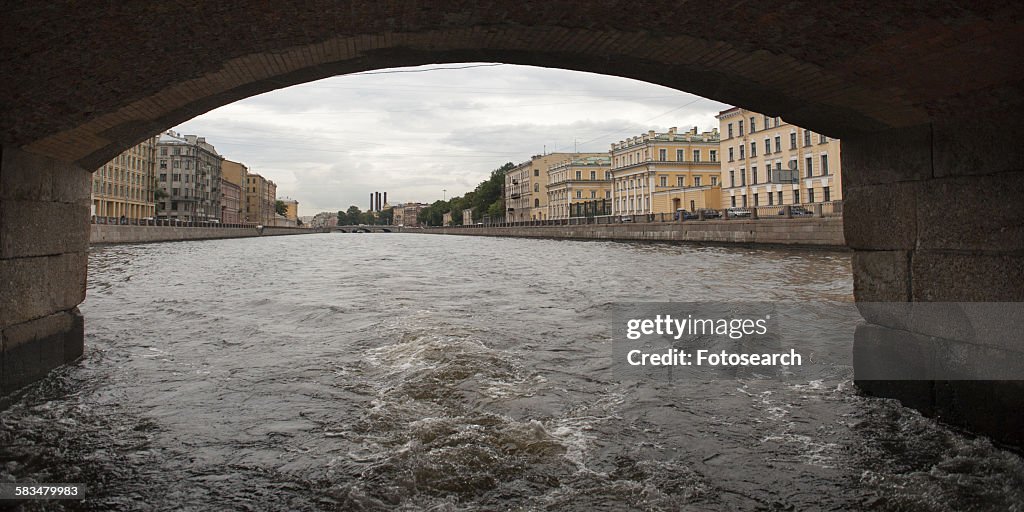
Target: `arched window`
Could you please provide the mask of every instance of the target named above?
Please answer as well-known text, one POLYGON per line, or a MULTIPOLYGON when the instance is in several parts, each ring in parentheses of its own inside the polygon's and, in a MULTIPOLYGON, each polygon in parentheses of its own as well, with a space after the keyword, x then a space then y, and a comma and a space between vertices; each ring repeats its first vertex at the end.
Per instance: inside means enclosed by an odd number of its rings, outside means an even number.
POLYGON ((534 207, 539 207, 539 198, 538 198, 534 200, 534 207))
POLYGON ((534 192, 539 192, 539 183, 535 183, 534 186, 534 192))

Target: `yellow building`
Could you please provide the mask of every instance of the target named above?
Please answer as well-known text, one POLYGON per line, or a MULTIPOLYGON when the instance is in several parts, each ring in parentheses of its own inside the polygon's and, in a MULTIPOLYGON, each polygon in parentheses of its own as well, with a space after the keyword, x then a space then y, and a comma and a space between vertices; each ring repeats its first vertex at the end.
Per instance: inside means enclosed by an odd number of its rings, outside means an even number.
POLYGON ((719 134, 717 128, 709 132, 698 133, 697 128, 681 134, 676 128, 670 128, 665 134, 653 131, 612 144, 610 149, 612 181, 611 185, 612 215, 623 215, 672 213, 679 208, 696 207, 715 207, 716 200, 710 196, 720 195, 719 134))
MULTIPOLYGON (((505 191, 506 221, 517 222, 548 219, 547 199, 548 170, 553 165, 571 158, 575 154, 567 153, 551 153, 544 155, 535 155, 531 159, 516 166, 505 174, 505 191)), ((581 157, 602 156, 604 153, 579 153, 574 156, 581 157)))
POLYGON ((736 107, 719 112, 720 129, 722 134, 721 151, 724 158, 723 171, 722 205, 743 207, 825 203, 842 199, 840 141, 785 122, 778 117, 771 117, 736 107))
POLYGON ((276 184, 272 181, 266 179, 259 174, 250 172, 246 175, 245 202, 246 221, 272 227, 276 223, 275 216, 276 184))
POLYGON ((279 199, 284 203, 286 210, 284 217, 290 221, 298 221, 298 201, 293 199, 287 198, 279 199))
POLYGON ((606 154, 598 156, 574 155, 567 159, 551 166, 548 171, 547 198, 547 219, 566 219, 572 217, 590 217, 610 214, 611 190, 611 157, 606 154))
POLYGON ((92 186, 92 215, 99 217, 108 217, 120 222, 122 218, 135 220, 154 217, 156 208, 154 195, 156 187, 156 145, 160 136, 154 136, 125 151, 93 173, 92 186))

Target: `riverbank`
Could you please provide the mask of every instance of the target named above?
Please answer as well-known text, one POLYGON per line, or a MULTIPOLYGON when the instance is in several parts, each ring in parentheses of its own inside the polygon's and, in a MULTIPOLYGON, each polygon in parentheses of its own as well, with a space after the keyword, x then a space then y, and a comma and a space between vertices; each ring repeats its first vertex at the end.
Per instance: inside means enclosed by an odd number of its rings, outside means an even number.
POLYGON ((193 227, 171 226, 144 226, 126 225, 92 224, 90 228, 90 244, 114 244, 217 239, 308 234, 318 232, 308 228, 278 227, 193 227))
POLYGON ((456 235, 593 240, 661 241, 695 242, 717 244, 808 246, 843 250, 846 246, 842 217, 814 217, 809 218, 775 219, 713 220, 698 221, 601 224, 584 224, 493 226, 458 226, 420 229, 416 228, 406 228, 401 231, 456 235))

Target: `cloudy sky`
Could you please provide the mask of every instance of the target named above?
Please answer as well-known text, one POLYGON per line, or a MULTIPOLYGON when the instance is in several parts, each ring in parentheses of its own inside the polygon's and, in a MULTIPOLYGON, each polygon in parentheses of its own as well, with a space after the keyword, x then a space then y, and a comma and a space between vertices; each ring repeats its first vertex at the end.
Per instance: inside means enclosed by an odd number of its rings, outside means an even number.
POLYGON ((366 210, 370 191, 387 191, 390 203, 406 201, 428 202, 469 192, 493 170, 506 162, 519 163, 544 152, 607 151, 610 143, 654 129, 663 132, 669 127, 709 129, 718 125, 714 115, 728 106, 708 99, 656 85, 623 78, 555 69, 500 64, 470 63, 400 68, 333 77, 256 96, 215 110, 173 128, 179 132, 204 136, 226 158, 237 161, 277 183, 279 197, 289 196, 300 201, 300 215, 342 210, 353 204, 366 210))

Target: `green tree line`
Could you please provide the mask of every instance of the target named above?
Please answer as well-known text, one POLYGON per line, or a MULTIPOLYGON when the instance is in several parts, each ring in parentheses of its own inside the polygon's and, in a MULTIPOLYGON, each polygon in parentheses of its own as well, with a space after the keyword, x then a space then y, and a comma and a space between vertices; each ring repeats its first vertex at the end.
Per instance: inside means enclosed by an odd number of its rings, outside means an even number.
POLYGON ((509 162, 492 171, 488 179, 483 181, 473 190, 462 196, 453 197, 447 201, 441 200, 436 201, 419 212, 417 219, 420 223, 432 226, 440 226, 443 222, 444 213, 452 212, 452 223, 456 225, 462 225, 462 211, 471 208, 473 222, 480 222, 485 215, 494 218, 502 218, 505 210, 503 195, 504 178, 507 171, 515 167, 513 163, 509 162))
POLYGON ((379 212, 374 212, 370 211, 362 212, 359 207, 352 205, 345 211, 337 211, 338 225, 357 225, 361 224, 374 225, 391 225, 393 218, 393 208, 388 208, 379 212))

